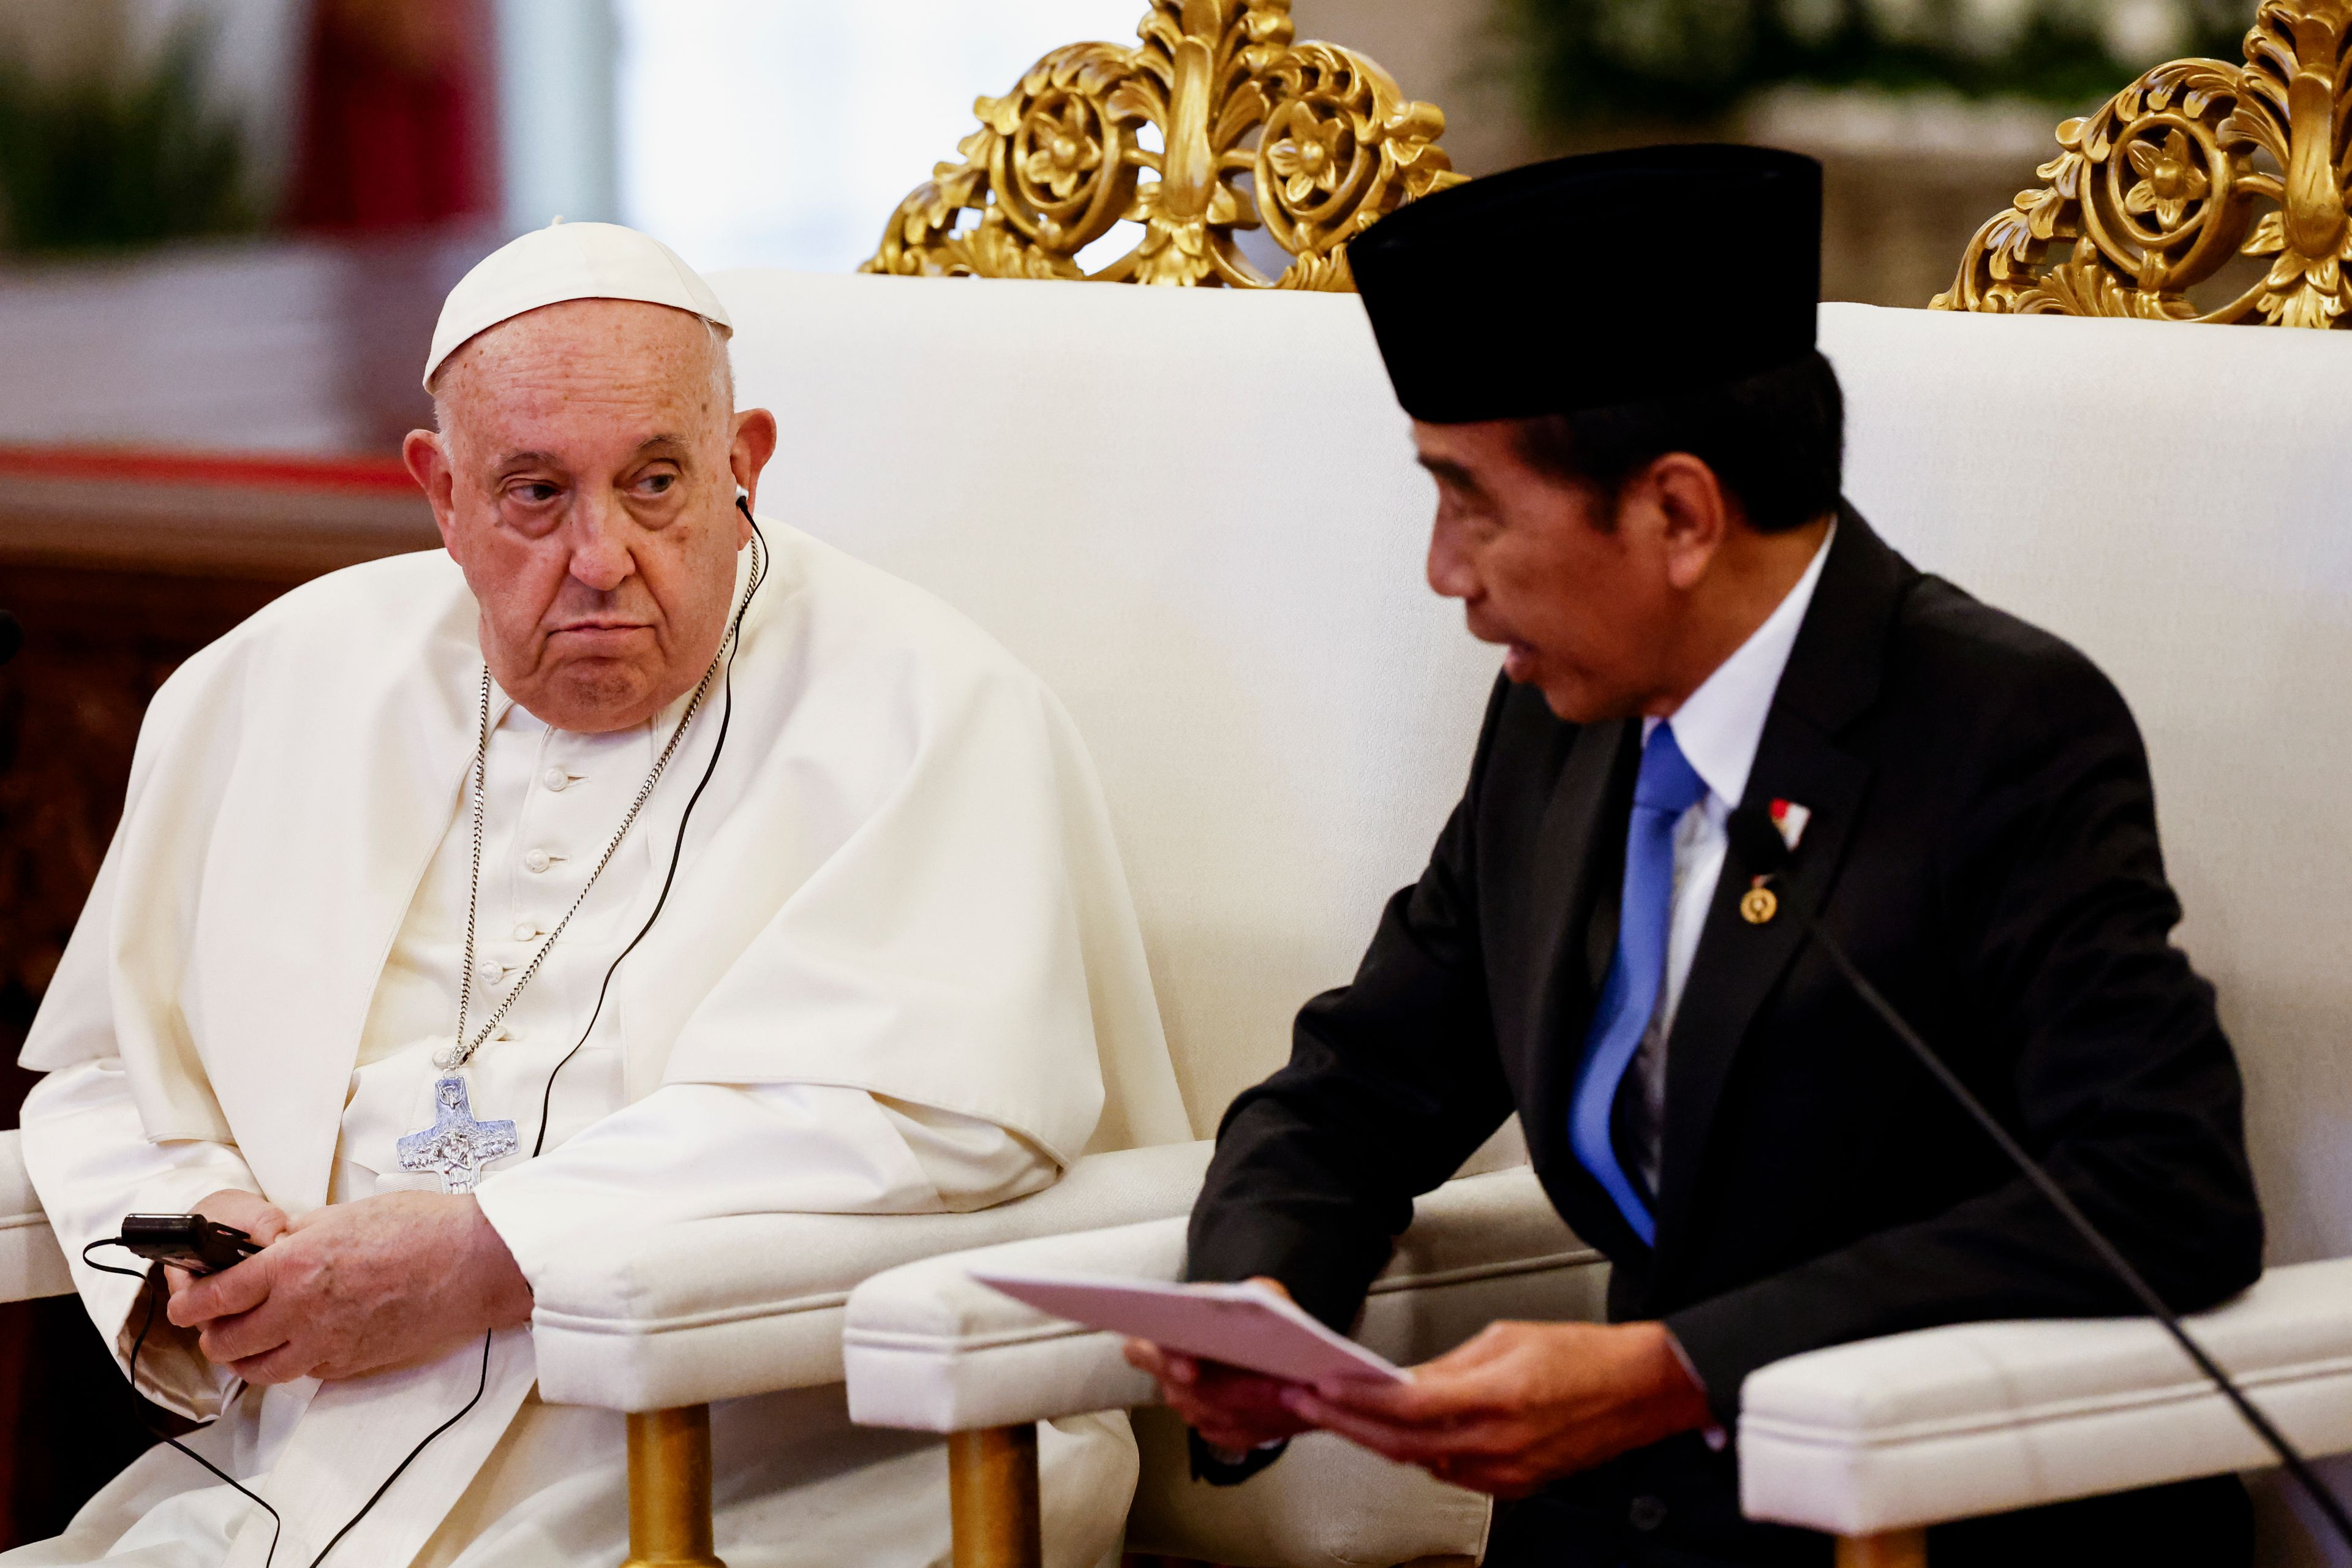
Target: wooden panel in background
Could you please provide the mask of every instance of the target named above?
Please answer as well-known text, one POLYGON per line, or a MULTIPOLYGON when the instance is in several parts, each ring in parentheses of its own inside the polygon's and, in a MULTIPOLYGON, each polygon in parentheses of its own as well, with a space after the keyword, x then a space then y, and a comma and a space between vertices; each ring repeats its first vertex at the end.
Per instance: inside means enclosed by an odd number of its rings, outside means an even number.
POLYGON ((26 629, 26 650, 0 674, 0 992, 38 997, 68 936, 118 816, 140 721, 153 692, 180 662, 289 587, 342 565, 438 544, 428 508, 395 461, 233 458, 129 452, 0 450, 0 607, 14 610, 26 629))

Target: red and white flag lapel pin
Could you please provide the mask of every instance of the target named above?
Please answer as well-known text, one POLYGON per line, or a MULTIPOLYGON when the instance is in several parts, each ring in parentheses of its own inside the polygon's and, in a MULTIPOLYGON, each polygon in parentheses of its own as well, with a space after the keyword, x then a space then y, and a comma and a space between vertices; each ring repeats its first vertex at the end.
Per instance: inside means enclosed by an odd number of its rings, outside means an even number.
POLYGON ((1775 799, 1770 803, 1769 815, 1790 851, 1795 852, 1811 816, 1809 808, 1786 799, 1775 799))

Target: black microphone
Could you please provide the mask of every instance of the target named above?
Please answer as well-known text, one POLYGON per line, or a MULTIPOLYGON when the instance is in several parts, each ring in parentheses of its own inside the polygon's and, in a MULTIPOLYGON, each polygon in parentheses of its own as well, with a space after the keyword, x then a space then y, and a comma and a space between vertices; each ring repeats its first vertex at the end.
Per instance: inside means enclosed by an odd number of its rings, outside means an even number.
POLYGON ((0 611, 0 666, 4 666, 20 651, 26 642, 26 635, 20 622, 12 615, 5 611, 0 611))
MULTIPOLYGON (((1853 990, 1989 1137, 2177 1342, 2281 1461, 2348 1547, 2352 1547, 2352 1516, 2317 1478, 2305 1459, 2188 1331, 2143 1277, 1874 986, 1823 923, 1809 910, 1802 915, 1804 932, 1825 952, 1853 990)), ((1791 850, 1767 812, 1752 805, 1734 811, 1727 820, 1728 839, 1738 860, 1759 885, 1769 884, 1790 861, 1791 850)))

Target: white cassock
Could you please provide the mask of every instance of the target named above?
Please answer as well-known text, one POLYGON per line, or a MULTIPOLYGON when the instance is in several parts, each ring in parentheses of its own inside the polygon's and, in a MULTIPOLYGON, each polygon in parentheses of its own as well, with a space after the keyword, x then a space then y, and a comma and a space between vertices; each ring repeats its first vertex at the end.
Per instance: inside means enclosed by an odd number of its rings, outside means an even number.
MULTIPOLYGON (((1188 1136, 1104 805, 1075 729, 1050 693, 991 640, 934 599, 787 528, 765 525, 774 552, 725 689, 716 685, 646 808, 537 976, 466 1071, 475 1116, 515 1120, 522 1151, 492 1165, 478 1199, 527 1277, 624 1230, 740 1212, 920 1213, 977 1208, 1044 1187, 1080 1152, 1188 1136), (725 752, 691 817, 668 902, 597 1003, 605 973, 653 912, 725 718, 725 752), (1113 1076, 1124 1124, 1104 1125, 1105 1075, 1113 1076)), ((398 1168, 394 1140, 434 1122, 434 1055, 453 1037, 473 846, 467 797, 482 669, 475 604, 453 562, 438 552, 353 568, 296 591, 188 663, 158 695, 142 731, 125 817, 22 1058, 47 1074, 23 1110, 26 1161, 95 1321, 123 1359, 145 1314, 140 1283, 84 1268, 78 1255, 131 1212, 180 1212, 225 1186, 257 1191, 292 1212, 437 1182, 398 1168)), ((529 1329, 495 1335, 482 1401, 419 1458, 336 1550, 330 1564, 494 1568, 619 1562, 626 1542, 623 1416, 537 1400, 529 1329)), ((713 1409, 719 1553, 735 1568, 943 1563, 948 1533, 944 1455, 934 1439, 850 1426, 839 1386, 725 1403, 713 1409)), ((466 1405, 484 1375, 478 1339, 433 1363, 342 1382, 247 1389, 158 1318, 137 1370, 151 1398, 213 1424, 193 1441, 284 1515, 278 1568, 304 1568, 425 1434, 466 1405)), ((633 731, 594 737, 553 731, 493 690, 473 1016, 494 1010, 581 889, 687 703, 633 731)), ((107 1561, 175 1568, 262 1568, 271 1521, 184 1456, 158 1447, 99 1495, 63 1537, 0 1557, 9 1568, 107 1561)), ((1106 1415, 1043 1433, 1048 1563, 1079 1568, 1115 1557, 1136 1463, 1123 1417, 1106 1415)))

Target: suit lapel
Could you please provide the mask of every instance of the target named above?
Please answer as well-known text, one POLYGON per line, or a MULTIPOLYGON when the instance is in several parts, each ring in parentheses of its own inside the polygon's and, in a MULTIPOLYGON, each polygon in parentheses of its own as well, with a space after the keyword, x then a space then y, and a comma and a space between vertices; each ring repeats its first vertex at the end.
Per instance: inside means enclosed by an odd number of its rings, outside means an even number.
POLYGON ((1757 1014, 1803 941, 1805 920, 1821 908, 1832 886, 1848 834, 1870 779, 1869 764, 1793 724, 1782 726, 1777 741, 1769 726, 1751 774, 1747 805, 1779 798, 1803 802, 1812 812, 1799 853, 1774 884, 1780 903, 1776 918, 1761 925, 1748 923, 1738 908, 1751 879, 1730 855, 1717 884, 1667 1046, 1667 1080, 1658 1214, 1662 1253, 1671 1254, 1693 1204, 1714 1119, 1738 1047, 1757 1014))
POLYGON ((1753 925, 1738 910, 1751 878, 1731 854, 1717 884, 1668 1044, 1666 1100, 1658 1215, 1662 1268, 1668 1268, 1695 1204, 1713 1124, 1738 1052, 1757 1015, 1802 943, 1806 921, 1828 899, 1872 774, 1868 760, 1841 743, 1842 733, 1875 700, 1886 639, 1895 609, 1916 574, 1877 538, 1858 515, 1847 509, 1768 716, 1741 805, 1763 807, 1777 798, 1801 803, 1812 813, 1792 862, 1775 883, 1780 907, 1775 919, 1753 925))

